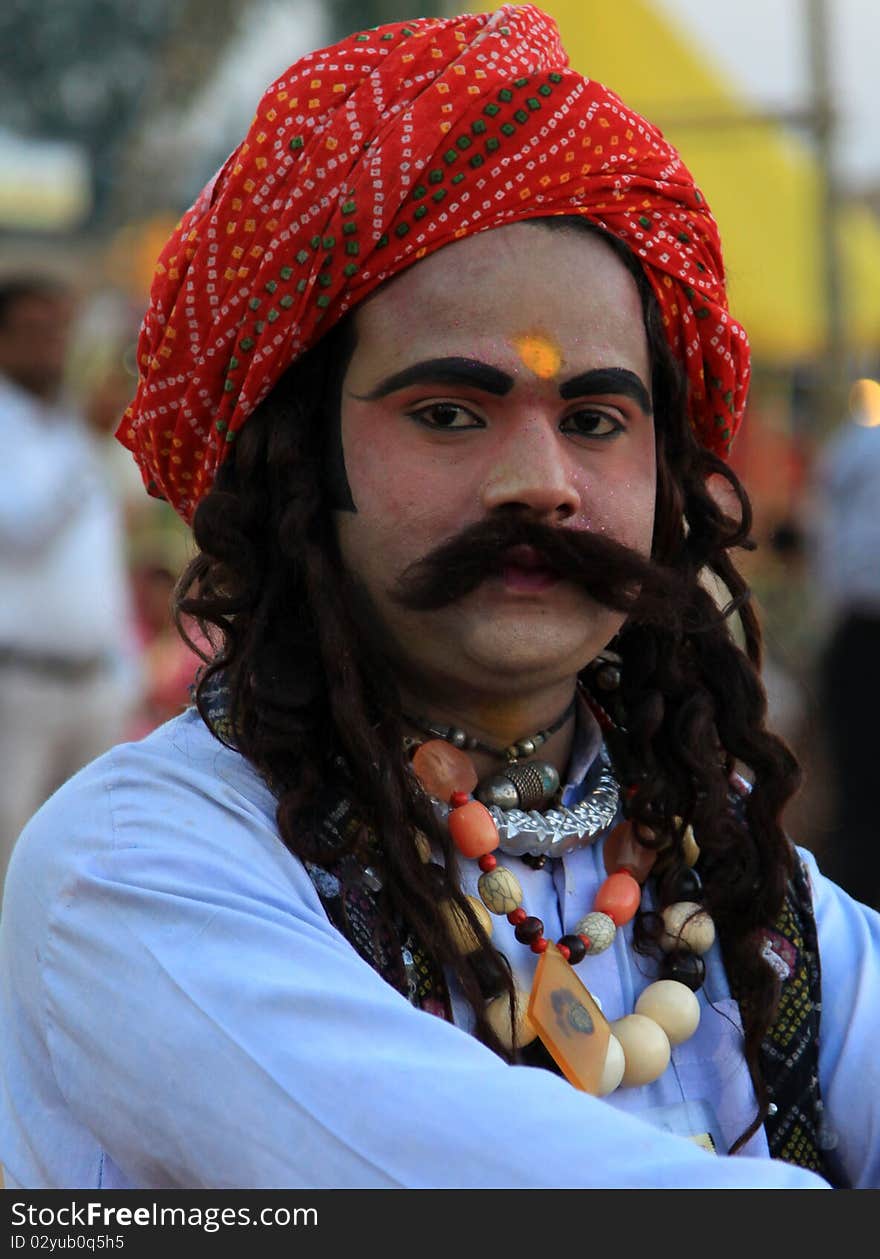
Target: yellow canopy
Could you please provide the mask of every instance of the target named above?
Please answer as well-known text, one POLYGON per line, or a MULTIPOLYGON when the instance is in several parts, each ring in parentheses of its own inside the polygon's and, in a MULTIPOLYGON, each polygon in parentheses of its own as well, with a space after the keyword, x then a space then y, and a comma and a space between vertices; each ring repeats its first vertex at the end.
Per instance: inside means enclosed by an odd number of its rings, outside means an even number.
MULTIPOLYGON (((607 85, 663 130, 693 172, 719 224, 724 248, 732 310, 748 331, 756 358, 778 362, 814 356, 825 344, 824 296, 819 228, 819 180, 816 162, 805 140, 781 124, 747 121, 755 106, 736 91, 691 37, 645 0, 537 0, 556 19, 574 69, 607 85), (726 120, 719 126, 698 125, 700 117, 726 120), (690 119, 683 120, 682 109, 689 109, 690 119)), ((841 213, 841 244, 846 336, 852 347, 866 348, 880 345, 880 224, 866 208, 847 208, 841 213)))

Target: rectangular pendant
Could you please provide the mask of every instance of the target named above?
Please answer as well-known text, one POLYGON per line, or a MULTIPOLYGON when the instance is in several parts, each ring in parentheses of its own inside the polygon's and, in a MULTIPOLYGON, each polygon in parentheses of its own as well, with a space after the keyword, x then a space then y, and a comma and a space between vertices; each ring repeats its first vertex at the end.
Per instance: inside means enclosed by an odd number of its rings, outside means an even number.
POLYGON ((565 1077, 575 1087, 597 1096, 604 1067, 610 1033, 609 1024, 591 995, 570 964, 551 943, 539 957, 529 999, 528 1014, 529 1020, 565 1077))

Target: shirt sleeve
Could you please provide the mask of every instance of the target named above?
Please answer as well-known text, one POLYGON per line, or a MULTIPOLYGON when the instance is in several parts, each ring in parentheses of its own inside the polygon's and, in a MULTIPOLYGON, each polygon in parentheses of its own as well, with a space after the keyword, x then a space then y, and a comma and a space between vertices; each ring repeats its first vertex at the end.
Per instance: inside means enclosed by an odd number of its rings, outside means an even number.
POLYGON ((801 850, 812 884, 821 966, 822 1006, 820 1026, 820 1084, 829 1139, 835 1144, 832 1156, 840 1166, 843 1182, 853 1188, 880 1188, 880 1066, 877 1049, 880 1039, 880 914, 857 901, 820 873, 812 853, 801 850))
MULTIPOLYGON (((508 1066, 461 1029, 414 1008, 367 965, 329 923, 303 867, 282 847, 268 822, 229 798, 228 807, 200 806, 198 791, 190 789, 176 797, 124 796, 115 807, 107 790, 39 815, 43 832, 66 823, 68 836, 86 826, 115 839, 80 858, 53 900, 42 966, 47 1037, 54 1074, 67 1105, 134 1185, 146 1188, 747 1187, 824 1188, 825 1182, 806 1171, 766 1159, 720 1158, 589 1097, 546 1070, 508 1066)), ((15 877, 27 879, 27 857, 21 858, 15 877)))

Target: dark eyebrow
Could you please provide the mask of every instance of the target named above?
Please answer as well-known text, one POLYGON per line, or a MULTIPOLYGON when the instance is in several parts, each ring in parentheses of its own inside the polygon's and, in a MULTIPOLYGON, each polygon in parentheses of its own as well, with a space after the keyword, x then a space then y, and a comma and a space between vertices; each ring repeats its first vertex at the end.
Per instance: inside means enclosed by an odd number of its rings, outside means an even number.
POLYGON ((560 396, 566 400, 579 397, 609 394, 622 394, 635 400, 646 415, 650 416, 653 412, 652 402, 649 393, 641 379, 634 373, 622 368, 609 367, 585 372, 566 381, 559 387, 560 396))
POLYGON ((457 357, 447 357, 417 362, 382 380, 367 395, 351 395, 359 400, 375 401, 397 390, 416 384, 457 384, 470 386, 503 397, 513 387, 514 379, 504 371, 476 360, 457 357))

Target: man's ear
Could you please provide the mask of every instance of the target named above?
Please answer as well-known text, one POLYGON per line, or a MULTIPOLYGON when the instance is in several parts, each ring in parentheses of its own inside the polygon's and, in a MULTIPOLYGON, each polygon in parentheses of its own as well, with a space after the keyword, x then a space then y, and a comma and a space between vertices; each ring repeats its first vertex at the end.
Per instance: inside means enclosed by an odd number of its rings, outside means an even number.
POLYGON ((342 397, 346 373, 357 343, 357 339, 353 314, 349 314, 329 333, 323 380, 320 386, 320 402, 318 420, 324 431, 323 456, 323 471, 324 485, 332 510, 357 513, 346 470, 341 427, 342 397))
POLYGON ((733 488, 723 475, 719 473, 712 473, 706 479, 706 490, 726 518, 739 522, 741 518, 742 510, 738 497, 733 488))

